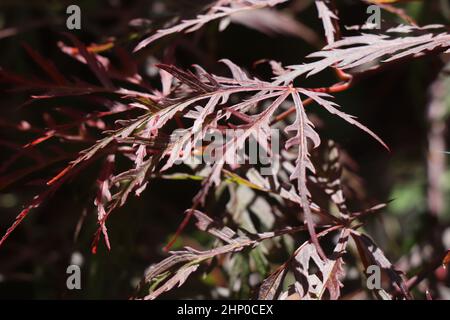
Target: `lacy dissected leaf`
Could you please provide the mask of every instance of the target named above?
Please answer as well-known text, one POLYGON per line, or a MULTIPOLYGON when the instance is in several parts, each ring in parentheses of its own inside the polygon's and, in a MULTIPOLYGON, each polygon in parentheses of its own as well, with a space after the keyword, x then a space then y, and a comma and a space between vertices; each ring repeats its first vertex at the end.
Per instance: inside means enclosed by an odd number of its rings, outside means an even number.
POLYGON ((224 243, 224 245, 205 251, 200 251, 187 247, 182 251, 176 251, 170 252, 170 256, 159 263, 150 267, 148 272, 145 277, 145 283, 151 283, 159 279, 163 274, 165 281, 158 281, 159 286, 157 288, 153 287, 151 292, 143 299, 154 299, 165 291, 173 287, 178 283, 182 284, 191 273, 197 269, 198 265, 216 256, 231 253, 235 253, 241 251, 245 248, 253 248, 264 240, 290 233, 296 232, 303 229, 302 227, 296 228, 288 228, 271 232, 256 234, 245 233, 239 234, 217 221, 213 220, 202 212, 195 210, 193 215, 197 220, 196 226, 201 230, 209 233, 224 243))
MULTIPOLYGON (((341 280, 344 276, 343 263, 342 257, 346 250, 348 239, 350 233, 350 229, 342 229, 339 236, 334 250, 329 259, 324 260, 320 257, 314 244, 310 241, 306 241, 297 249, 289 260, 278 268, 268 277, 263 282, 260 287, 258 294, 259 299, 265 299, 269 300, 274 299, 303 299, 307 300, 316 299, 338 299, 340 296, 341 280), (284 283, 288 272, 292 272, 294 276, 293 282, 284 283), (288 291, 283 290, 286 285, 288 286, 288 291)), ((332 227, 319 233, 317 237, 323 237, 337 227, 332 227)))
POLYGON ((168 66, 160 66, 192 90, 192 95, 164 109, 170 119, 175 113, 194 106, 201 101, 207 101, 204 107, 197 107, 187 113, 185 117, 195 119, 192 126, 181 131, 182 134, 172 148, 166 150, 164 154, 170 156, 162 170, 170 168, 173 164, 184 159, 191 154, 197 141, 201 140, 209 129, 213 130, 219 121, 228 117, 239 114, 239 119, 243 120, 246 124, 232 126, 233 130, 241 132, 232 139, 216 147, 220 151, 211 168, 209 176, 203 180, 202 188, 194 199, 194 209, 199 204, 204 204, 209 188, 214 185, 218 186, 221 180, 221 174, 225 164, 235 166, 236 156, 250 137, 254 137, 263 149, 269 150, 271 121, 276 111, 280 108, 281 104, 291 96, 296 109, 296 118, 294 123, 286 128, 287 133, 294 131, 296 135, 287 141, 286 148, 298 147, 296 165, 291 174, 291 180, 297 180, 298 197, 290 197, 304 208, 304 217, 313 241, 322 257, 325 257, 315 236, 314 223, 309 203, 309 193, 306 183, 307 170, 314 172, 314 167, 310 159, 307 141, 311 141, 314 148, 320 144, 320 139, 306 113, 301 99, 300 93, 311 99, 331 113, 337 115, 352 124, 367 132, 381 143, 386 146, 379 137, 357 121, 351 116, 337 109, 337 104, 328 100, 331 96, 322 92, 316 92, 309 89, 295 88, 291 86, 281 86, 254 78, 250 78, 244 71, 229 60, 223 60, 232 73, 232 78, 208 74, 202 69, 197 67, 198 75, 168 66), (230 95, 256 92, 253 96, 235 104, 229 105, 230 95), (247 116, 247 112, 266 101, 274 99, 261 113, 247 116))
MULTIPOLYGON (((276 186, 270 182, 268 177, 263 177, 256 169, 252 168, 246 172, 247 179, 243 177, 224 169, 223 171, 228 182, 238 183, 238 185, 247 187, 259 192, 263 192, 267 196, 271 197, 282 205, 286 205, 286 202, 291 202, 294 204, 299 204, 301 200, 296 190, 292 184, 280 183, 276 186)), ((341 223, 341 221, 333 216, 330 212, 328 212, 311 201, 309 204, 311 213, 319 216, 326 221, 332 223, 341 223)), ((322 223, 317 227, 324 227, 322 223)), ((286 176, 287 180, 290 178, 286 176)), ((305 230, 307 230, 306 226, 305 230)))
MULTIPOLYGON (((98 228, 92 246, 94 254, 103 235, 107 249, 111 247, 106 223, 113 210, 125 205, 132 194, 140 196, 154 178, 198 180, 202 185, 175 236, 183 229, 191 216, 195 218, 197 228, 213 237, 215 241, 199 250, 189 247, 168 253, 167 258, 149 268, 144 279, 150 289, 144 299, 154 299, 166 292, 182 285, 196 272, 218 265, 228 280, 230 295, 246 290, 245 297, 260 283, 258 299, 339 299, 345 270, 343 257, 351 234, 364 267, 379 265, 390 287, 374 291, 382 298, 410 298, 409 290, 422 278, 420 274, 406 284, 402 276, 369 237, 354 230, 363 225, 363 217, 386 206, 381 204, 359 212, 352 212, 347 208, 342 186, 338 149, 330 142, 325 161, 317 161, 309 155, 322 143, 313 122, 320 128, 322 124, 306 107, 321 108, 366 132, 387 148, 380 138, 333 102, 330 94, 346 90, 362 78, 340 71, 363 72, 408 57, 415 57, 430 53, 450 52, 450 36, 445 26, 433 25, 418 27, 405 12, 390 5, 410 0, 363 0, 378 5, 412 23, 380 31, 370 24, 347 28, 350 34, 361 34, 341 39, 338 14, 334 0, 314 0, 329 45, 309 56, 314 60, 285 68, 282 64, 271 60, 261 60, 254 63, 269 62, 275 79, 264 81, 252 76, 228 59, 220 60, 228 69, 228 76, 212 75, 196 64, 191 70, 175 67, 181 49, 210 65, 208 57, 216 48, 180 39, 166 48, 152 48, 139 66, 126 51, 118 46, 144 35, 135 52, 166 36, 192 33, 214 20, 223 31, 231 21, 270 35, 282 34, 301 37, 318 48, 324 44, 314 31, 297 21, 300 12, 314 1, 294 1, 282 11, 274 7, 288 0, 213 0, 186 6, 202 8, 186 19, 178 17, 156 28, 149 21, 135 20, 130 23, 131 28, 153 28, 152 34, 134 33, 122 38, 109 38, 105 44, 86 46, 71 34, 66 34, 74 47, 58 42, 60 50, 90 69, 94 84, 76 78, 86 73, 67 74, 27 44, 24 48, 33 61, 45 74, 45 79, 17 75, 0 68, 0 81, 13 92, 29 91, 32 97, 25 104, 61 97, 70 97, 50 102, 57 107, 43 113, 41 129, 23 120, 20 130, 38 134, 28 143, 11 147, 20 151, 0 167, 0 189, 40 170, 71 159, 66 168, 47 182, 46 189, 32 200, 19 214, 0 242, 0 246, 33 208, 37 208, 84 167, 98 160, 95 202, 98 228), (271 135, 272 128, 286 128, 280 139, 286 150, 272 153, 264 174, 258 172, 265 163, 239 163, 235 160, 250 160, 250 151, 245 148, 256 140, 258 147, 270 153, 274 140, 271 135), (303 88, 296 77, 313 75, 331 67, 343 82, 327 87, 303 88), (325 191, 326 208, 330 197, 340 212, 334 216, 316 204, 324 202, 313 192, 311 182, 325 191), (332 254, 325 255, 319 242, 324 235, 338 231, 332 254), (222 134, 228 130, 236 132, 232 139, 217 143, 204 138, 209 134, 222 134), (212 146, 220 153, 211 163, 194 163, 193 156, 207 156, 212 146), (20 167, 22 160, 36 161, 32 167, 5 174, 16 160, 20 167), (270 266, 286 253, 289 259, 267 276, 270 266), (68 141, 83 146, 70 153, 59 145, 68 141), (214 220, 197 209, 203 206, 223 220, 214 220), (220 205, 227 201, 224 209, 206 205, 206 195, 220 205), (152 87, 156 76, 160 78, 160 90, 152 87), (144 78, 137 72, 144 69, 146 73, 144 78), (299 217, 305 222, 297 227, 299 217), (182 174, 178 169, 191 171, 182 174)), ((166 18, 165 2, 158 1, 152 16, 166 18)), ((6 28, 0 34, 16 33, 21 28, 6 28)), ((334 243, 331 237, 320 242, 325 245, 334 243)), ((442 263, 449 263, 448 252, 442 263)), ((191 57, 185 56, 182 63, 187 63, 191 57)))
MULTIPOLYGON (((229 68, 234 78, 220 77, 206 73, 203 69, 197 68, 199 75, 197 76, 192 73, 182 71, 175 67, 162 65, 161 67, 194 91, 193 95, 167 108, 173 110, 166 113, 167 118, 171 118, 176 112, 180 112, 189 107, 194 107, 184 117, 195 120, 192 126, 181 131, 180 138, 173 148, 165 152, 170 157, 162 170, 170 168, 176 161, 181 161, 189 156, 199 141, 203 139, 208 129, 215 129, 219 120, 238 112, 246 106, 253 105, 264 100, 283 95, 283 91, 279 90, 273 94, 260 96, 258 93, 249 99, 237 104, 227 107, 225 112, 217 109, 228 102, 230 95, 234 94, 269 90, 273 88, 272 84, 255 79, 251 79, 237 66, 229 60, 222 60, 229 68), (195 105, 202 101, 207 101, 204 107, 195 105)), ((284 100, 276 100, 272 107, 267 108, 262 118, 245 127, 242 135, 222 146, 224 150, 216 161, 218 163, 213 170, 214 175, 212 181, 218 183, 218 175, 225 159, 231 159, 236 152, 250 135, 267 132, 270 117, 284 100)), ((165 115, 159 117, 160 121, 165 115)))
POLYGON ((339 18, 332 10, 330 7, 330 0, 316 0, 315 2, 318 12, 320 18, 321 18, 325 33, 326 38, 329 45, 335 42, 335 36, 336 32, 335 23, 339 18))
POLYGON ((89 148, 80 152, 80 156, 69 164, 69 165, 57 175, 47 182, 49 186, 57 181, 71 170, 81 163, 88 160, 113 142, 119 139, 124 139, 128 137, 139 128, 144 125, 152 118, 148 115, 144 115, 134 120, 126 122, 126 124, 113 132, 107 132, 106 137, 100 140, 89 148))
POLYGON ((110 189, 111 187, 111 181, 112 175, 115 159, 115 155, 108 155, 97 182, 98 189, 96 197, 94 203, 97 207, 98 211, 98 221, 101 225, 101 230, 103 234, 107 248, 109 249, 111 248, 107 231, 106 223, 101 223, 105 218, 107 214, 105 206, 110 202, 112 197, 110 189))
POLYGON ((111 176, 110 179, 109 184, 118 186, 116 191, 112 195, 109 194, 109 201, 102 205, 104 212, 101 212, 101 218, 99 213, 99 217, 98 221, 99 227, 96 232, 92 246, 92 252, 96 254, 99 239, 101 234, 104 234, 106 244, 109 250, 110 246, 106 230, 105 223, 114 209, 123 206, 126 202, 131 192, 134 192, 137 197, 145 190, 148 182, 147 179, 154 170, 158 162, 156 157, 150 157, 141 163, 137 164, 135 168, 129 170, 115 176, 111 176))
POLYGON ((362 124, 357 121, 355 116, 347 114, 343 112, 338 109, 339 106, 334 102, 330 101, 326 99, 331 97, 329 94, 321 92, 314 92, 309 90, 299 89, 299 91, 307 96, 324 108, 330 113, 335 115, 341 118, 352 125, 353 125, 366 132, 376 140, 388 150, 389 150, 388 146, 384 143, 382 139, 368 128, 362 124))
POLYGON ((351 235, 356 244, 362 262, 366 271, 370 265, 376 265, 380 267, 382 272, 386 274, 391 281, 391 283, 395 285, 394 289, 400 291, 405 299, 409 299, 411 297, 408 291, 407 286, 400 272, 396 270, 392 264, 387 258, 381 249, 366 235, 353 231, 351 235))
POLYGON ((342 256, 345 251, 346 246, 348 242, 349 230, 343 229, 338 239, 337 244, 330 259, 324 261, 319 255, 315 247, 308 241, 298 249, 295 258, 292 262, 294 274, 296 281, 292 287, 300 299, 321 299, 328 289, 330 299, 334 300, 339 298, 340 294, 340 288, 342 285, 340 281, 344 274, 342 256), (315 273, 311 273, 311 262, 318 268, 315 273))
MULTIPOLYGON (((19 215, 14 224, 7 232, 3 238, 2 243, 24 218, 31 209, 39 206, 43 200, 47 198, 69 177, 79 168, 85 165, 93 158, 98 156, 115 141, 127 138, 142 126, 147 124, 152 118, 148 115, 144 115, 134 120, 123 122, 123 126, 115 131, 106 133, 106 137, 99 141, 91 147, 81 152, 79 157, 71 162, 67 167, 46 183, 50 186, 48 190, 41 195, 36 197, 30 206, 19 215)), ((140 165, 138 171, 128 180, 132 181, 119 193, 113 196, 107 205, 105 201, 109 196, 109 189, 104 188, 106 184, 110 185, 107 178, 103 177, 100 178, 101 184, 101 191, 102 195, 97 195, 96 204, 99 209, 99 224, 100 226, 95 238, 93 249, 95 251, 98 240, 101 233, 105 234, 105 240, 108 248, 109 243, 104 222, 109 215, 113 208, 124 204, 129 193, 134 190, 142 186, 144 179, 151 164, 156 164, 152 161, 140 165)))
POLYGON ((48 200, 63 184, 67 180, 75 175, 78 171, 82 169, 90 163, 87 161, 81 165, 76 168, 50 186, 44 191, 34 197, 30 204, 25 207, 17 216, 15 220, 11 226, 7 230, 0 240, 0 245, 1 247, 11 234, 17 227, 28 215, 31 210, 40 207, 44 201, 48 200))
MULTIPOLYGON (((128 154, 136 164, 133 168, 111 178, 110 186, 119 186, 115 192, 111 191, 111 200, 102 204, 108 195, 96 201, 100 211, 99 228, 92 247, 95 252, 100 233, 107 235, 104 223, 113 209, 124 204, 130 193, 134 192, 138 195, 142 192, 155 168, 164 161, 161 171, 168 169, 195 151, 197 141, 201 141, 207 130, 217 130, 219 121, 229 121, 233 116, 245 124, 228 125, 241 133, 220 147, 223 151, 212 167, 209 177, 203 180, 202 188, 194 199, 194 209, 199 204, 203 204, 209 188, 213 185, 219 186, 223 167, 226 163, 235 169, 235 156, 250 137, 254 137, 265 150, 269 150, 271 121, 282 104, 291 96, 296 108, 296 120, 286 131, 296 131, 296 136, 288 140, 286 147, 298 146, 298 154, 295 168, 291 174, 291 180, 297 180, 298 196, 285 189, 283 195, 303 206, 304 215, 310 234, 322 257, 324 257, 315 235, 314 224, 310 207, 309 194, 306 184, 306 170, 315 170, 309 158, 308 140, 312 141, 314 148, 321 142, 306 114, 300 97, 300 93, 314 100, 331 112, 366 131, 372 133, 348 115, 336 109, 335 104, 325 99, 328 95, 286 85, 284 86, 250 77, 239 67, 230 61, 225 59, 221 61, 230 69, 231 77, 218 76, 208 73, 200 67, 196 65, 196 74, 166 65, 159 66, 162 70, 176 79, 179 83, 187 88, 182 95, 173 97, 164 97, 156 103, 150 96, 141 95, 141 104, 148 100, 152 101, 150 109, 143 115, 131 120, 117 121, 118 129, 104 132, 105 137, 84 151, 61 172, 47 183, 53 185, 79 165, 87 161, 109 146, 126 147, 135 154, 128 154), (170 141, 165 141, 161 131, 169 121, 174 120, 177 115, 183 115, 185 119, 194 119, 192 124, 183 129, 182 137, 169 133, 170 141), (262 111, 255 114, 254 110, 262 107, 262 111), (231 102, 230 95, 238 97, 231 102)), ((78 44, 80 53, 105 86, 110 86, 105 83, 105 65, 100 62, 101 58, 83 49, 82 45, 74 40, 78 44)), ((118 89, 120 93, 133 95, 130 90, 118 89)))
POLYGON ((186 118, 195 118, 195 122, 191 128, 183 130, 183 135, 170 151, 170 157, 163 169, 168 169, 177 161, 182 160, 191 153, 196 143, 203 138, 208 129, 215 129, 211 124, 217 125, 217 121, 237 114, 249 122, 249 124, 234 128, 240 130, 241 134, 236 135, 229 141, 225 141, 222 146, 216 146, 221 151, 215 162, 208 178, 204 180, 202 188, 194 199, 194 203, 203 203, 209 188, 220 183, 220 174, 225 163, 232 165, 236 162, 235 156, 250 136, 254 136, 262 146, 267 148, 269 138, 270 124, 271 117, 288 95, 288 87, 279 87, 255 78, 250 78, 244 71, 229 60, 221 60, 231 70, 232 78, 210 75, 197 66, 198 76, 184 72, 175 68, 163 66, 166 71, 171 73, 180 81, 194 90, 194 95, 179 103, 185 107, 176 109, 180 111, 188 106, 192 106, 202 100, 209 100, 204 107, 197 107, 186 114, 186 118), (278 98, 261 113, 251 117, 246 116, 240 112, 271 98, 278 98), (216 111, 219 106, 227 103, 231 94, 258 92, 241 102, 216 111), (215 120, 207 118, 215 112, 215 120))
POLYGON ((212 7, 202 14, 197 15, 197 17, 193 19, 183 20, 174 26, 169 28, 157 30, 154 34, 141 41, 134 50, 136 52, 147 46, 151 43, 163 37, 177 33, 188 33, 193 32, 199 29, 204 25, 209 22, 231 16, 232 15, 243 11, 259 9, 266 7, 271 7, 287 1, 288 0, 218 0, 212 7))
MULTIPOLYGON (((183 285, 189 276, 198 269, 199 265, 197 264, 192 265, 186 264, 176 270, 174 274, 163 284, 144 298, 146 300, 152 300, 156 298, 161 294, 172 289, 176 286, 181 287, 179 286, 183 285)), ((157 279, 160 281, 162 279, 157 279)))
POLYGON ((305 74, 309 76, 316 74, 329 67, 334 66, 344 70, 363 66, 368 64, 372 67, 379 62, 391 62, 409 56, 419 56, 436 49, 444 50, 450 46, 450 34, 443 32, 438 34, 427 33, 423 35, 404 37, 392 37, 388 35, 366 34, 347 37, 328 45, 322 50, 309 55, 310 58, 318 58, 318 61, 297 65, 288 66, 292 71, 282 75, 277 78, 277 82, 290 82, 300 76, 305 74))
POLYGON ((338 238, 337 243, 331 256, 327 262, 324 268, 323 274, 323 278, 319 287, 319 298, 322 298, 326 290, 328 290, 330 300, 336 300, 341 296, 340 289, 343 285, 340 280, 344 278, 345 274, 343 267, 344 262, 342 257, 346 250, 347 245, 350 232, 349 229, 344 229, 341 233, 338 238))
POLYGON ((309 206, 309 198, 310 194, 307 187, 307 180, 306 173, 307 169, 314 173, 315 169, 310 159, 310 155, 308 149, 308 140, 312 140, 314 149, 320 145, 320 137, 314 130, 312 122, 307 117, 299 94, 296 91, 292 93, 293 100, 296 108, 296 118, 294 123, 286 128, 286 131, 295 131, 296 135, 287 141, 286 145, 286 149, 288 149, 294 145, 298 145, 298 156, 296 162, 296 166, 290 178, 297 181, 297 186, 301 201, 300 205, 302 206, 304 213, 307 226, 313 242, 321 256, 325 258, 325 256, 318 242, 314 226, 313 218, 309 206))

